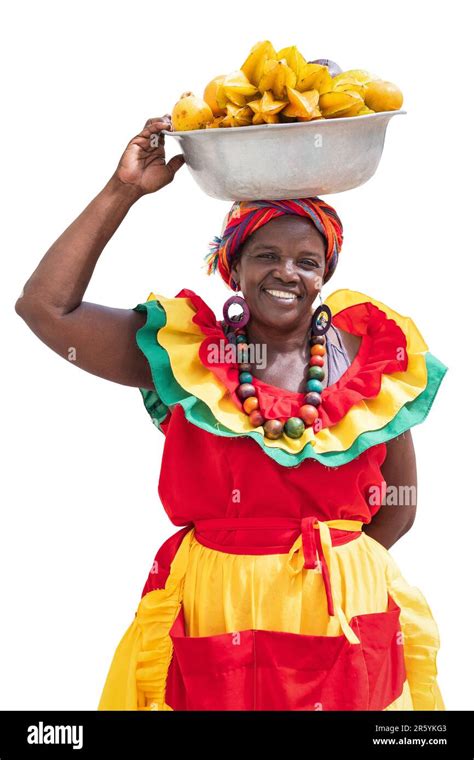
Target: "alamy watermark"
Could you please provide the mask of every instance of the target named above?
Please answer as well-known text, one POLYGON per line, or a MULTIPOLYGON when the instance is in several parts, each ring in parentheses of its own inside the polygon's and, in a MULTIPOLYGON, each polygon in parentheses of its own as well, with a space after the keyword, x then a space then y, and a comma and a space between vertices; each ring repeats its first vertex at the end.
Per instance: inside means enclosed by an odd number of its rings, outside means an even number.
POLYGON ((417 502, 417 489, 415 485, 373 485, 368 488, 368 501, 369 505, 376 505, 380 504, 384 506, 416 506, 417 502))
POLYGON ((218 343, 209 344, 207 348, 207 360, 209 364, 219 364, 226 363, 233 364, 250 363, 256 367, 261 369, 265 369, 267 365, 267 345, 264 343, 250 343, 246 344, 238 343, 228 343, 224 339, 220 339, 218 343))

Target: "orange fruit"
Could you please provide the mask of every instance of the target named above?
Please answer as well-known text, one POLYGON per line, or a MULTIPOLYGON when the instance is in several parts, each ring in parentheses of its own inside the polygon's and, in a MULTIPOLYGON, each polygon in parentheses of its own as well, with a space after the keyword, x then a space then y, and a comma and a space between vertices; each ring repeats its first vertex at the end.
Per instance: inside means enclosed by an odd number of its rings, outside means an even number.
POLYGON ((212 111, 215 116, 224 116, 226 113, 225 109, 219 107, 216 98, 216 92, 218 85, 222 83, 226 75, 219 75, 210 81, 206 86, 204 90, 203 97, 204 101, 208 104, 212 111))
POLYGON ((366 106, 376 112, 396 110, 400 109, 403 103, 403 95, 400 89, 394 83, 381 80, 373 80, 366 85, 364 99, 366 106))

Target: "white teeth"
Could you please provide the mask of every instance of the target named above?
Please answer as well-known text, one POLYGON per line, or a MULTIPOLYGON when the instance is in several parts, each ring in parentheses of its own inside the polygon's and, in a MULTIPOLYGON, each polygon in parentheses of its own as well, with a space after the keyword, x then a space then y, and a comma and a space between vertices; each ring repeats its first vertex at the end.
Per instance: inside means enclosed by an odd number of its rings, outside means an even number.
POLYGON ((275 297, 285 300, 294 300, 297 298, 296 294, 288 292, 289 291, 281 291, 277 290, 265 289, 266 292, 275 297))

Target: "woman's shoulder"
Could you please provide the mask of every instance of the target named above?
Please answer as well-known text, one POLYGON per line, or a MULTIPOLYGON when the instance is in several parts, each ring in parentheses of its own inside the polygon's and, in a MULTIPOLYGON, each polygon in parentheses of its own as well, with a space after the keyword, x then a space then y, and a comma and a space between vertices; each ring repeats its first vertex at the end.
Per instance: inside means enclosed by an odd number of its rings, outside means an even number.
POLYGON ((359 350, 362 340, 362 336, 351 333, 341 328, 337 328, 333 325, 331 325, 328 334, 331 345, 331 348, 335 349, 347 357, 349 364, 353 361, 359 350))

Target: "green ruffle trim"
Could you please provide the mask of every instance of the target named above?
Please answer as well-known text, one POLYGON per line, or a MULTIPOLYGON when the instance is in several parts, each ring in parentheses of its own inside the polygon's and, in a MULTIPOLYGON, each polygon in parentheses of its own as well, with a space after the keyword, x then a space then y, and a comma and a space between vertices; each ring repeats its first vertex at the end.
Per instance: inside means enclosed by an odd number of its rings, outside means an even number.
POLYGON ((164 349, 158 346, 156 335, 158 329, 165 324, 166 320, 165 312, 156 300, 138 304, 133 310, 147 313, 147 318, 145 324, 136 332, 136 340, 137 344, 145 356, 150 366, 155 390, 140 388, 140 392, 146 409, 154 424, 163 432, 161 424, 168 415, 169 409, 160 397, 156 390, 161 384, 161 376, 159 380, 156 366, 157 360, 156 354, 164 349))
POLYGON ((427 374, 427 386, 417 398, 403 406, 393 419, 382 428, 366 431, 360 434, 349 448, 343 451, 335 451, 322 454, 316 452, 310 442, 299 452, 292 454, 276 447, 269 447, 265 445, 263 436, 259 432, 236 433, 218 422, 207 405, 181 387, 174 377, 167 352, 158 342, 157 331, 166 324, 166 313, 158 301, 152 300, 136 306, 134 310, 148 313, 146 322, 136 333, 137 343, 147 359, 151 370, 155 391, 140 388, 145 406, 154 424, 161 429, 161 424, 174 404, 179 403, 182 407, 188 421, 204 430, 213 434, 228 437, 246 437, 253 438, 266 454, 282 465, 289 467, 296 466, 306 459, 314 459, 328 467, 337 467, 353 460, 369 448, 394 438, 424 421, 431 408, 441 383, 448 368, 428 351, 425 355, 427 374))

